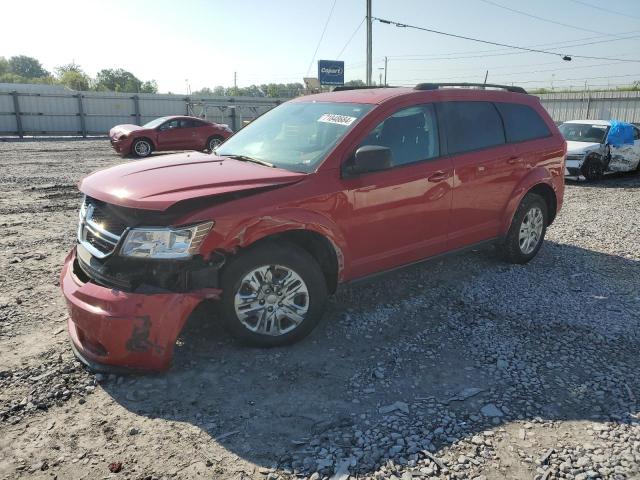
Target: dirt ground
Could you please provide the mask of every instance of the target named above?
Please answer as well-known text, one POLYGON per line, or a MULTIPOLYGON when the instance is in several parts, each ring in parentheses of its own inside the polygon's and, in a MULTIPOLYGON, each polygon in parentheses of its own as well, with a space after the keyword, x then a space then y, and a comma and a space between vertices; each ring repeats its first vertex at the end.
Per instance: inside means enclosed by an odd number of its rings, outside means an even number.
POLYGON ((172 368, 166 375, 104 376, 87 373, 74 359, 66 335, 67 313, 59 289, 58 275, 64 258, 74 243, 80 197, 75 185, 85 173, 120 163, 105 140, 0 142, 0 479, 28 478, 89 479, 273 479, 282 478, 449 478, 503 479, 524 478, 640 478, 640 261, 640 174, 620 175, 592 184, 568 183, 565 204, 537 258, 527 266, 506 265, 493 247, 420 265, 361 284, 344 287, 332 299, 322 324, 310 337, 292 347, 264 350, 240 346, 219 328, 215 318, 204 308, 197 311, 180 339, 172 368))

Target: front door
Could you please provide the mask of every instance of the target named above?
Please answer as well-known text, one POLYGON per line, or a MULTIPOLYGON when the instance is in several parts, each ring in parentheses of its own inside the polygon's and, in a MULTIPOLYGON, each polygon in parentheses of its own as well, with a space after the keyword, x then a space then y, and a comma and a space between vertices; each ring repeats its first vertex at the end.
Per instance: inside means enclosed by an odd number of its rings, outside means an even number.
POLYGON ((392 165, 386 170, 343 179, 345 191, 349 199, 349 206, 342 217, 343 228, 348 242, 352 247, 352 277, 358 277, 410 263, 445 251, 451 199, 452 165, 450 159, 440 157, 438 130, 435 109, 431 103, 400 110, 385 119, 362 140, 359 146, 378 145, 390 148, 392 155, 392 165))
POLYGON ((182 144, 184 143, 184 131, 180 127, 180 119, 173 119, 166 122, 159 127, 158 128, 157 142, 159 150, 165 150, 180 149, 182 144))
POLYGON ((625 144, 617 146, 611 145, 610 148, 611 157, 608 170, 618 172, 624 172, 636 170, 640 165, 640 130, 636 127, 632 125, 633 133, 633 144, 625 144))

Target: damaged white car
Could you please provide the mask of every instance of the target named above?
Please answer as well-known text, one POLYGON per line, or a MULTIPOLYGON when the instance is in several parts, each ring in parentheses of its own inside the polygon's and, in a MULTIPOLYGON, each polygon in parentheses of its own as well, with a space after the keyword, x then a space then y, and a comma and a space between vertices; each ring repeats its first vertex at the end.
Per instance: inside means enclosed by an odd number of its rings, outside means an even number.
POLYGON ((565 172, 565 176, 583 177, 589 181, 601 179, 606 172, 627 172, 640 170, 640 130, 634 125, 613 120, 571 120, 560 125, 559 129, 567 142, 567 156, 565 172))

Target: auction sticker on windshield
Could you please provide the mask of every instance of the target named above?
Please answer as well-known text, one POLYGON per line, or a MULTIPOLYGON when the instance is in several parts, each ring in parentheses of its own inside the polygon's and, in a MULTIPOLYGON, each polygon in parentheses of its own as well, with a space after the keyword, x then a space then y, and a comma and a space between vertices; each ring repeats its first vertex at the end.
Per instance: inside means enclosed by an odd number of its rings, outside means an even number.
POLYGON ((356 119, 356 117, 334 114, 323 114, 318 120, 318 122, 330 123, 348 126, 352 124, 356 119))

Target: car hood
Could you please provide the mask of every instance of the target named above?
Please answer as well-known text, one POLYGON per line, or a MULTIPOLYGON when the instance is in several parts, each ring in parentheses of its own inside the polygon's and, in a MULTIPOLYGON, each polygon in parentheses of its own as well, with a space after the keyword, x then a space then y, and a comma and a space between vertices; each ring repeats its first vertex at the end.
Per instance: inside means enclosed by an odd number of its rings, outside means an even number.
POLYGON ((144 128, 140 126, 131 124, 124 124, 122 125, 118 125, 110 129, 109 134, 109 138, 116 139, 125 134, 135 131, 140 130, 144 130, 144 128))
POLYGON ((584 153, 599 149, 601 145, 600 143, 583 142, 571 141, 567 141, 567 154, 577 154, 584 153))
POLYGON ((79 189, 88 196, 113 204, 125 207, 163 211, 181 201, 261 188, 290 184, 301 180, 306 174, 264 166, 258 164, 200 153, 170 155, 122 164, 92 173, 81 181, 79 189))

